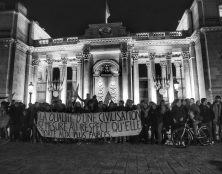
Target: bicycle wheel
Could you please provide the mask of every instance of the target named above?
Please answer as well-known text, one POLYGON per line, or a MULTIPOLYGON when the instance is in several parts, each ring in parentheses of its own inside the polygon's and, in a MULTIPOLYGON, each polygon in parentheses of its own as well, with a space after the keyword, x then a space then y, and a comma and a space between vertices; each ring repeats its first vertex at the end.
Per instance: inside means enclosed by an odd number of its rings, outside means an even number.
POLYGON ((183 128, 179 128, 179 129, 174 130, 172 134, 172 137, 173 145, 177 147, 186 147, 190 145, 191 139, 191 138, 188 131, 187 130, 183 128))
POLYGON ((211 144, 211 140, 209 134, 210 136, 209 129, 208 131, 207 127, 200 127, 200 129, 198 131, 198 135, 197 136, 198 140, 200 143, 200 144, 205 146, 206 145, 210 145, 211 144))

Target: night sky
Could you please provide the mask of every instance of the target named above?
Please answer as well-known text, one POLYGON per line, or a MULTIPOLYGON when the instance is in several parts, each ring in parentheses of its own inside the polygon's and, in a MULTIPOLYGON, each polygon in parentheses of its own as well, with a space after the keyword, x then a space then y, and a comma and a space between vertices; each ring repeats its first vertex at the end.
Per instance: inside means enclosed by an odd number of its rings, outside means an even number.
MULTIPOLYGON (((105 19, 105 0, 21 0, 21 2, 27 7, 28 11, 28 17, 33 20, 38 21, 41 27, 45 28, 48 33, 53 37, 78 36, 83 34, 88 25, 89 24, 104 23, 105 19)), ((189 8, 194 0, 108 0, 109 7, 111 15, 108 22, 122 22, 129 32, 133 33, 138 32, 161 31, 174 31, 177 25, 185 10, 189 8)))

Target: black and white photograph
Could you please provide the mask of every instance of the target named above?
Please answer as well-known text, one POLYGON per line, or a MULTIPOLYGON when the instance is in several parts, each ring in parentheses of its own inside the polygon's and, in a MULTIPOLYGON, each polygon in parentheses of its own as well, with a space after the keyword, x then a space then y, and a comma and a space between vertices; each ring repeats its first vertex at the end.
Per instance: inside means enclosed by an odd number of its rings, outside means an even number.
POLYGON ((222 174, 222 12, 222 0, 65 0, 0 0, 0 174, 222 174))

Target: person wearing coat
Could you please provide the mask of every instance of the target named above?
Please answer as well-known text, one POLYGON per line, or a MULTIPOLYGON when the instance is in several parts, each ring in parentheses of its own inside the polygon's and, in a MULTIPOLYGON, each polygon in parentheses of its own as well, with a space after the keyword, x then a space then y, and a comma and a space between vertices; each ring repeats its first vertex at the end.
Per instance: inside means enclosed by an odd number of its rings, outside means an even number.
POLYGON ((215 99, 215 100, 212 106, 212 109, 214 113, 214 117, 215 115, 213 122, 213 135, 215 140, 218 141, 221 139, 222 141, 222 105, 221 98, 220 96, 216 96, 215 99))
POLYGON ((173 121, 172 127, 172 131, 182 126, 183 126, 184 122, 186 121, 187 117, 184 106, 182 106, 181 101, 180 99, 175 99, 174 103, 173 101, 173 106, 171 112, 172 117, 173 121))
POLYGON ((142 129, 140 135, 140 140, 143 141, 145 142, 143 143, 148 143, 148 133, 149 127, 151 124, 149 112, 150 108, 147 103, 143 103, 143 105, 141 107, 141 117, 142 129))
POLYGON ((202 98, 201 100, 200 111, 200 115, 201 115, 203 119, 202 120, 202 124, 206 125, 208 129, 209 133, 209 135, 212 141, 212 120, 213 122, 215 115, 214 117, 214 113, 212 109, 207 106, 207 100, 206 98, 202 98))

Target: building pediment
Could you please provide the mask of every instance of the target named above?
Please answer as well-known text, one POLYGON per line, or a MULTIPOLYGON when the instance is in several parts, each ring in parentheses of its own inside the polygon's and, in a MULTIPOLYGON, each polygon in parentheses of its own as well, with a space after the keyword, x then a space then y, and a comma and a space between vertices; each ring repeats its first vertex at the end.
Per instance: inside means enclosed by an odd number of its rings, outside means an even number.
POLYGON ((119 37, 124 37, 128 35, 128 34, 125 27, 121 24, 123 23, 106 23, 108 24, 102 23, 104 24, 90 24, 88 29, 86 29, 85 33, 83 37, 83 38, 87 39, 98 38, 102 38, 119 37))

